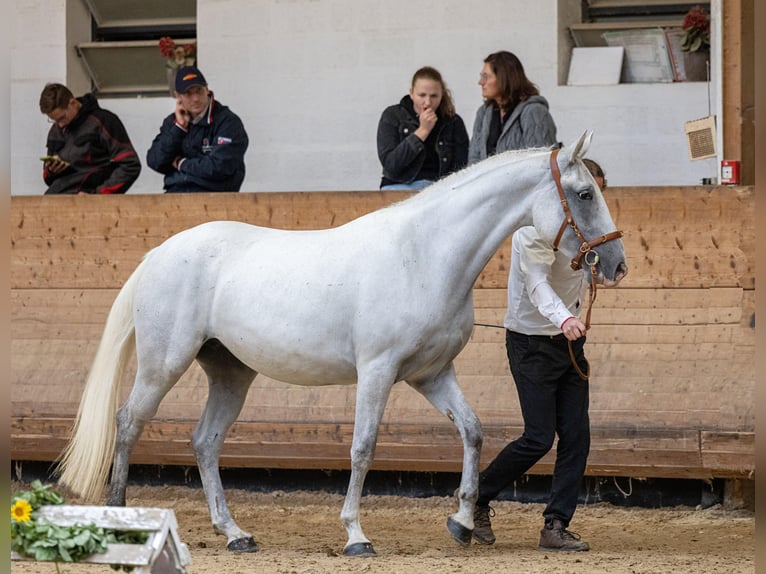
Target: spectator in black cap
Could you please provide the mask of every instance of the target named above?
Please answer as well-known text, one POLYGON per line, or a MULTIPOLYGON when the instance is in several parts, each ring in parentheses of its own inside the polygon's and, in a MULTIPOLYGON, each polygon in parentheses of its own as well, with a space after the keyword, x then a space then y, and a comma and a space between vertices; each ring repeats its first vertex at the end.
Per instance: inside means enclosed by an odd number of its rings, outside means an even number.
POLYGON ((185 66, 178 70, 175 81, 176 101, 175 112, 166 117, 147 154, 147 164, 154 170, 164 174, 164 189, 169 192, 239 191, 245 176, 244 156, 249 142, 243 123, 236 114, 216 100, 200 70, 193 66, 185 66))

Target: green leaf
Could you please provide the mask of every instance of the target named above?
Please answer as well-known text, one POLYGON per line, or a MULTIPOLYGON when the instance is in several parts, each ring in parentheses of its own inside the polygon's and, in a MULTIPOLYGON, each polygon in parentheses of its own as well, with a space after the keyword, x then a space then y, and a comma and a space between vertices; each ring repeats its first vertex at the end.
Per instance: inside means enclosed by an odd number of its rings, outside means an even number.
POLYGON ((62 560, 66 562, 72 562, 74 561, 72 557, 69 553, 67 549, 63 545, 59 544, 58 549, 58 553, 62 560))
POLYGON ((55 560, 57 556, 57 552, 55 550, 48 548, 38 548, 33 553, 35 560, 40 561, 51 561, 55 560))
POLYGON ((92 542, 92 534, 89 530, 85 530, 80 532, 74 536, 71 540, 72 544, 79 546, 84 546, 91 542, 92 542))

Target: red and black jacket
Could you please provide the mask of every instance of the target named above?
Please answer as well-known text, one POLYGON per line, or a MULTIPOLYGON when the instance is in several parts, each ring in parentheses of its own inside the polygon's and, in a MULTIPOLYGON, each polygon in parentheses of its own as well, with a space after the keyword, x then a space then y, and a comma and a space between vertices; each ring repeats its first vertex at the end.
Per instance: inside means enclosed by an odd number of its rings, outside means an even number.
POLYGON ((82 105, 75 118, 64 129, 55 124, 50 129, 47 141, 47 155, 56 155, 71 164, 67 169, 54 175, 43 168, 43 178, 48 187, 46 194, 76 194, 81 192, 105 194, 125 193, 139 176, 141 169, 140 160, 120 119, 113 113, 100 107, 95 95, 87 94, 77 99, 82 105))

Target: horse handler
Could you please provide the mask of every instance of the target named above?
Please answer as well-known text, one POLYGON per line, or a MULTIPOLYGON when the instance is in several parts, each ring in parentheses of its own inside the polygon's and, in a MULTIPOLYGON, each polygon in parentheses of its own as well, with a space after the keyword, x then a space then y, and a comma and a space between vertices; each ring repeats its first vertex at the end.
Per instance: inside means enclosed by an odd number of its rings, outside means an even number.
MULTIPOLYGON (((473 539, 482 544, 494 544, 495 538, 490 519, 495 514, 489 503, 505 488, 520 478, 553 447, 555 435, 559 436, 549 502, 543 512, 544 525, 540 533, 538 549, 544 551, 588 551, 589 544, 567 529, 575 511, 590 446, 588 362, 583 354, 587 326, 578 319, 588 282, 586 273, 571 268, 569 259, 540 238, 533 227, 523 227, 513 234, 511 265, 508 283, 508 306, 505 318, 507 356, 517 390, 524 423, 524 433, 506 446, 480 475, 479 492, 474 518, 473 539)), ((590 159, 586 164, 602 190, 606 187, 604 174, 599 165, 590 159)))

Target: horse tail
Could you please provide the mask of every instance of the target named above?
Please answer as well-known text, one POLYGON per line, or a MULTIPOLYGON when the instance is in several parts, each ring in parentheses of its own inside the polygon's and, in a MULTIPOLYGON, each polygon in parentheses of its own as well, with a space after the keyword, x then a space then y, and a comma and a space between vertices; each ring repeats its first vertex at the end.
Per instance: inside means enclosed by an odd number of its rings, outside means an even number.
POLYGON ((119 403, 119 388, 123 373, 135 349, 135 328, 133 312, 133 304, 136 287, 147 259, 146 256, 120 290, 110 310, 99 346, 85 385, 70 440, 61 456, 57 468, 60 477, 59 482, 87 501, 99 499, 103 493, 114 454, 116 435, 116 415, 119 403))

